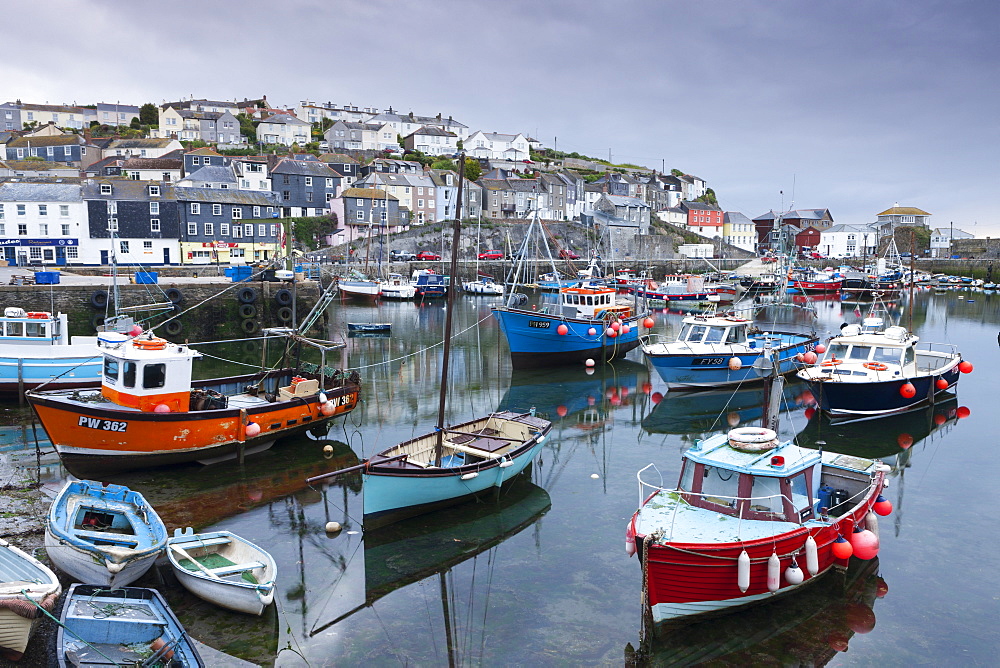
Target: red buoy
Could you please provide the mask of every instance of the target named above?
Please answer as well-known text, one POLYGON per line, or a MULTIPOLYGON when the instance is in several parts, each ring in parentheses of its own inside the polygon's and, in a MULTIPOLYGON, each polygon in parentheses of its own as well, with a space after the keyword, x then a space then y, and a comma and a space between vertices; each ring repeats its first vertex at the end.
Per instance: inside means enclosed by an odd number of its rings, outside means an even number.
POLYGON ((617 335, 617 330, 612 327, 608 327, 605 333, 607 337, 612 338, 616 337, 617 335))
POLYGON ((663 394, 659 392, 655 392, 651 395, 651 399, 654 404, 658 404, 663 398, 663 394))
POLYGON ((908 399, 913 398, 916 394, 916 390, 912 383, 907 382, 900 386, 899 391, 901 396, 908 399))
POLYGON ((838 559, 845 560, 849 559, 853 554, 853 545, 840 535, 838 537, 832 545, 832 552, 834 557, 838 559))
POLYGON ((621 327, 621 323, 617 321, 615 321, 611 323, 610 328, 617 332, 621 327))
POLYGON ((962 406, 957 409, 956 414, 958 418, 963 419, 969 417, 971 411, 968 407, 962 406))
POLYGON ((939 413, 936 413, 933 418, 933 420, 936 426, 941 426, 947 421, 947 417, 943 414, 939 413))
POLYGON ((815 346, 814 350, 817 355, 825 353, 826 349, 825 345, 820 343, 815 346))
POLYGON ((818 358, 815 352, 810 351, 803 354, 803 361, 807 364, 815 364, 818 358))
POLYGON ((556 409, 556 412, 559 417, 565 417, 568 411, 566 406, 562 405, 558 405, 556 409))
POLYGON ((649 329, 653 328, 655 324, 655 320, 651 317, 646 317, 643 321, 643 326, 648 329, 649 329))
POLYGON ((943 378, 938 378, 936 381, 936 387, 941 390, 945 390, 950 386, 947 380, 943 378))
POLYGON ((648 382, 644 382, 642 386, 642 392, 647 395, 651 393, 652 389, 652 384, 648 382))
POLYGON ((556 332, 560 335, 565 335, 569 332, 567 325, 563 324, 560 324, 557 328, 556 332))
POLYGON ((913 438, 910 434, 906 433, 900 433, 897 437, 897 442, 898 446, 902 449, 907 449, 913 445, 913 438))
POLYGON ((958 366, 960 372, 965 373, 971 373, 974 367, 971 362, 966 361, 962 361, 958 366))
POLYGON ((814 417, 816 412, 814 408, 810 407, 805 409, 804 413, 804 417, 808 420, 810 420, 814 417))
POLYGON ((875 513, 881 516, 886 516, 892 513, 893 508, 892 503, 880 494, 878 496, 876 501, 873 505, 873 509, 875 513))
POLYGON ((861 529, 859 525, 851 535, 850 540, 853 550, 854 555, 863 560, 869 560, 877 556, 879 548, 879 541, 877 536, 871 531, 867 529, 861 529))

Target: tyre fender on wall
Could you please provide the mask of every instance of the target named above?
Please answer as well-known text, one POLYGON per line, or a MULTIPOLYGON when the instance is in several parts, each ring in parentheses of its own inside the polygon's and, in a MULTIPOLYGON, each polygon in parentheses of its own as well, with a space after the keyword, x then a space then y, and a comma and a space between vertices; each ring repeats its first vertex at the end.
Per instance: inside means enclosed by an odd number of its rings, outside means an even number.
POLYGON ((257 314, 257 308, 253 304, 247 303, 243 303, 239 308, 239 314, 241 318, 247 319, 254 318, 257 314))
POLYGON ((176 320, 169 320, 164 326, 164 330, 167 335, 174 336, 181 333, 183 327, 180 321, 176 320))
POLYGON ((244 332, 248 334, 256 333, 258 327, 257 323, 253 320, 248 319, 241 322, 241 327, 244 332))
POLYGON ((104 290, 98 290, 93 293, 90 298, 90 304, 95 308, 102 309, 106 307, 108 302, 108 293, 104 290))
POLYGON ((291 321, 292 317, 292 308, 285 306, 278 309, 276 315, 278 320, 283 323, 287 323, 291 321))
POLYGON ((253 288, 248 286, 239 289, 237 293, 237 298, 241 304, 250 304, 256 301, 257 297, 257 291, 253 288))
POLYGON ((174 304, 179 304, 184 301, 184 297, 182 291, 177 288, 170 288, 165 292, 165 296, 174 304))
POLYGON ((286 289, 281 289, 276 292, 274 298, 277 304, 281 306, 290 306, 293 300, 293 296, 290 290, 286 289))

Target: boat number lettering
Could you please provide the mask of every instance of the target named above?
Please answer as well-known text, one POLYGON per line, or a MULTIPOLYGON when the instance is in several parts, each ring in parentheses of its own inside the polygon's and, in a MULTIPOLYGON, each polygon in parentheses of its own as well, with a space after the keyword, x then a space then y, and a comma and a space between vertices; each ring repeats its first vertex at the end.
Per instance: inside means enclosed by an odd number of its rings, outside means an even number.
POLYGON ((346 406, 351 404, 353 399, 353 395, 349 394, 338 397, 332 397, 328 399, 328 402, 332 404, 332 406, 336 407, 341 406, 346 406))
POLYGON ((527 326, 534 328, 538 328, 545 329, 550 328, 550 321, 529 321, 527 326))
POLYGON ((128 422, 120 421, 104 420, 97 418, 92 418, 84 416, 80 416, 78 426, 82 426, 105 431, 126 432, 128 422))
POLYGON ((693 360, 693 366, 711 366, 720 365, 725 362, 725 358, 721 357, 714 357, 710 358, 697 358, 693 360))

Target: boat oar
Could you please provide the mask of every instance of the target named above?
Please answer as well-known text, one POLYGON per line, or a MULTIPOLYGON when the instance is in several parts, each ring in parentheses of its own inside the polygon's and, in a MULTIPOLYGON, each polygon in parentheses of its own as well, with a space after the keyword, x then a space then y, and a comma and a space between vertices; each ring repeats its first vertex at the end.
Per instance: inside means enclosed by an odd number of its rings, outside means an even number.
POLYGON ((180 556, 193 562, 197 568, 210 577, 214 579, 221 580, 221 578, 210 570, 206 568, 193 557, 187 553, 184 549, 174 544, 169 544, 169 547, 173 550, 180 556))
MULTIPOLYGON (((319 475, 306 479, 306 483, 309 484, 321 480, 364 469, 368 467, 370 460, 366 460, 360 464, 319 475)), ((383 464, 403 459, 409 456, 405 453, 384 459, 379 460, 378 464, 383 464)))

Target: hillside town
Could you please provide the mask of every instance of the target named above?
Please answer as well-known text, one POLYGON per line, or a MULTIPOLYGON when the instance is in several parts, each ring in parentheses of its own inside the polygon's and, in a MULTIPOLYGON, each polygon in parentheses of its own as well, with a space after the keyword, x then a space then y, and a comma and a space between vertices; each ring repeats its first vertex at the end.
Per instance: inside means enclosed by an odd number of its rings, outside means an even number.
POLYGON ((240 101, 193 99, 141 105, 99 103, 85 106, 38 104, 17 100, 0 104, 0 260, 10 265, 108 265, 111 238, 117 239, 117 262, 138 265, 236 264, 266 262, 284 255, 290 221, 295 221, 294 241, 301 251, 327 246, 348 248, 376 235, 391 235, 454 218, 459 189, 456 159, 464 150, 469 177, 463 187, 462 215, 467 219, 497 221, 539 220, 569 222, 624 243, 644 235, 673 234, 679 241, 671 247, 677 258, 773 252, 780 238, 800 257, 847 258, 877 253, 881 240, 908 225, 925 231, 920 256, 950 257, 955 240, 973 237, 955 226, 933 228, 928 211, 897 204, 873 215, 873 220, 838 223, 828 207, 746 213, 722 208, 707 180, 675 169, 667 172, 561 153, 523 133, 474 130, 453 117, 306 101, 288 108, 271 106, 266 97, 240 101))

